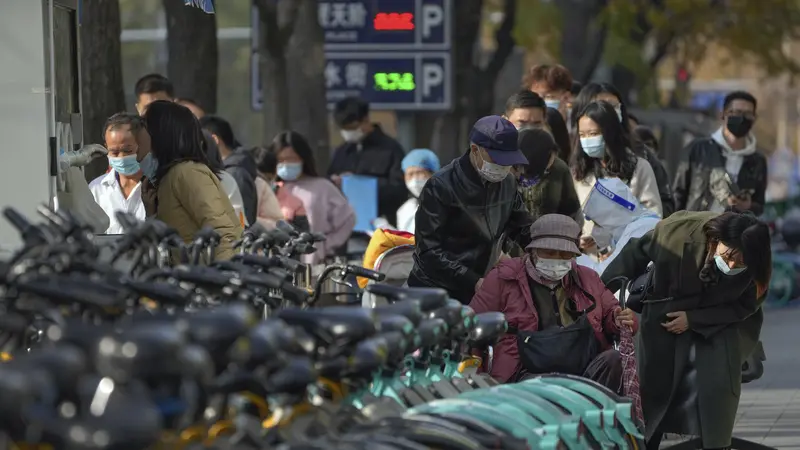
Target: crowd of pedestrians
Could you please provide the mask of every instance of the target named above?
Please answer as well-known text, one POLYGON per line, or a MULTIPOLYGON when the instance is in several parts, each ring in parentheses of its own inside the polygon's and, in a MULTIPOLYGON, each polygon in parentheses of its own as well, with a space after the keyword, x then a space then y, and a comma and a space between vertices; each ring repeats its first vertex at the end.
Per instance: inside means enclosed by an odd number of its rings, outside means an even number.
POLYGON ((702 435, 704 449, 728 447, 741 383, 740 366, 758 340, 762 318, 760 307, 771 276, 770 229, 755 217, 763 211, 767 178, 765 157, 759 152, 752 130, 756 117, 757 99, 745 92, 733 92, 724 99, 719 130, 686 146, 673 181, 661 161, 656 133, 630 114, 619 92, 608 83, 577 83, 562 65, 536 65, 523 76, 522 90, 510 96, 501 114, 480 118, 469 132, 469 145, 460 157, 444 165, 430 149, 406 150, 370 119, 369 104, 355 97, 338 102, 332 115, 344 141, 334 152, 328 170, 316 166, 313 149, 305 137, 291 129, 280 133, 266 146, 244 147, 225 118, 208 114, 194 100, 175 97, 175 88, 166 77, 154 74, 141 78, 135 86, 137 114, 119 113, 108 119, 104 135, 110 170, 89 184, 96 201, 111 218, 108 234, 124 232, 113 212, 124 210, 143 220, 150 215, 168 223, 188 242, 201 228, 211 226, 223 237, 216 258, 230 258, 231 245, 248 225, 258 223, 269 228, 283 219, 328 238, 306 262, 321 263, 345 246, 356 224, 356 211, 342 192, 343 180, 352 174, 377 179, 377 212, 383 226, 414 234, 414 263, 407 285, 440 288, 477 311, 504 311, 512 329, 496 346, 492 375, 507 383, 544 372, 559 371, 588 377, 622 393, 622 361, 612 343, 624 327, 639 333, 641 387, 649 448, 657 449, 664 432, 702 435), (622 309, 608 285, 622 275, 643 286, 638 305, 622 309))

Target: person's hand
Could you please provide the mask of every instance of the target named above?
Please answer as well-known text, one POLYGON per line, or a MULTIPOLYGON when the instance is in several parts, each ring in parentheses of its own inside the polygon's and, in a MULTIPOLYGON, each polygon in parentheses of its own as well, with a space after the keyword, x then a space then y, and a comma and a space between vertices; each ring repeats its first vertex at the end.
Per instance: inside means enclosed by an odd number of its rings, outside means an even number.
POLYGON ((337 187, 341 188, 342 182, 341 176, 337 174, 333 174, 335 175, 331 175, 330 179, 337 187))
POLYGON ((624 309, 617 307, 615 311, 615 323, 620 330, 623 327, 627 327, 632 328, 635 324, 634 312, 630 309, 626 308, 624 309))
POLYGON ((673 319, 661 325, 669 332, 675 334, 681 334, 688 330, 688 321, 687 316, 685 311, 680 311, 676 312, 667 313, 667 318, 673 319))
POLYGON ((477 292, 483 284, 484 278, 480 278, 477 282, 475 286, 475 291, 477 292))
POLYGON ((147 178, 143 177, 141 180, 141 197, 146 213, 146 217, 150 217, 155 215, 157 210, 157 188, 147 178))
POLYGON ((587 251, 595 247, 596 247, 596 243, 594 239, 590 236, 582 236, 580 239, 580 249, 586 251, 587 251))

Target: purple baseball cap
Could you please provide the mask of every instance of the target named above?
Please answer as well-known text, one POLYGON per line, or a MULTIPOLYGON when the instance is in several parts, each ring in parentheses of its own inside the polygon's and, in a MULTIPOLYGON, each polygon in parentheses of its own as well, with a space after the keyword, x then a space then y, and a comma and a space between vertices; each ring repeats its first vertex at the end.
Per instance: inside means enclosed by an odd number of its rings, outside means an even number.
POLYGON ((470 134, 470 141, 473 143, 486 150, 494 163, 503 166, 527 165, 528 161, 524 155, 518 150, 518 131, 512 123, 500 116, 495 115, 483 117, 474 124, 470 134))

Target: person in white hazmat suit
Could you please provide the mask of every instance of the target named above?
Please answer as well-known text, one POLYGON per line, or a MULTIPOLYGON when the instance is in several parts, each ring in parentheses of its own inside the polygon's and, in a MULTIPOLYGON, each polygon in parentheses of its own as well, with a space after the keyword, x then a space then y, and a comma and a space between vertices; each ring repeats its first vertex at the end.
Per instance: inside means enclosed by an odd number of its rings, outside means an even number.
POLYGON ((578 257, 576 262, 581 265, 592 268, 600 275, 631 239, 638 238, 654 228, 661 219, 659 215, 641 205, 629 187, 620 178, 603 178, 596 181, 591 192, 583 206, 583 212, 586 219, 594 222, 596 228, 601 227, 603 234, 610 236, 610 252, 605 259, 599 262, 586 254, 578 257))

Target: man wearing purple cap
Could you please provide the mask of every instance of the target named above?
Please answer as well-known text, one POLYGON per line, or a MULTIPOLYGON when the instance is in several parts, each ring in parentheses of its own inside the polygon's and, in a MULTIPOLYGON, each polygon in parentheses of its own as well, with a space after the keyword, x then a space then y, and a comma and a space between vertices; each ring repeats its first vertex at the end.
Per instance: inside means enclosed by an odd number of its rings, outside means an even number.
POLYGON ((470 134, 470 150, 433 175, 425 185, 419 197, 419 207, 415 216, 416 234, 415 264, 408 279, 408 285, 414 287, 436 287, 446 289, 452 297, 467 305, 482 281, 484 276, 498 258, 498 242, 503 234, 516 241, 524 248, 530 241, 529 230, 532 220, 518 192, 515 178, 509 175, 513 166, 529 164, 517 147, 518 132, 512 123, 499 116, 489 116, 477 120, 470 134))

